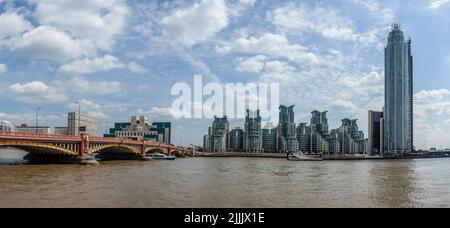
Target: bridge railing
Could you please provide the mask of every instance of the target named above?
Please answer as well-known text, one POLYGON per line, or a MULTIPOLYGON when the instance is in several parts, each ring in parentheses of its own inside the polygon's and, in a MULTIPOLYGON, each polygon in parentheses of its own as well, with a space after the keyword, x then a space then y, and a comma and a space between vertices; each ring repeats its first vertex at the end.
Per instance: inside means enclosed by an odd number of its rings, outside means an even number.
MULTIPOLYGON (((117 138, 107 138, 101 137, 89 136, 89 142, 104 143, 124 144, 133 145, 143 145, 154 147, 158 147, 185 150, 189 148, 185 148, 170 144, 166 144, 157 142, 149 141, 139 141, 127 139, 117 138)), ((81 141, 81 136, 69 136, 65 135, 47 134, 26 133, 16 132, 4 132, 0 131, 0 137, 16 137, 22 139, 43 139, 62 140, 81 141)))
POLYGON ((8 137, 14 137, 33 138, 39 138, 58 139, 64 139, 79 140, 80 138, 81 137, 73 136, 62 135, 46 134, 27 133, 15 132, 0 132, 0 138, 1 136, 8 137))

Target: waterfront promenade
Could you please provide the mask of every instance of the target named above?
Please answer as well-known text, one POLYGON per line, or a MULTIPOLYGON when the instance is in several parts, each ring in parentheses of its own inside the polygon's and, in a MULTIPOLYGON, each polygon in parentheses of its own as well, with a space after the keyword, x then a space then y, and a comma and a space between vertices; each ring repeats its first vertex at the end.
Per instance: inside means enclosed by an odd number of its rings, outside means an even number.
MULTIPOLYGON (((324 156, 324 160, 333 160, 337 161, 341 160, 345 161, 346 160, 382 160, 405 159, 420 159, 443 158, 450 158, 448 154, 443 152, 441 153, 419 153, 413 154, 403 157, 393 157, 371 156, 364 155, 358 156, 353 156, 349 155, 343 156, 324 156)), ((218 153, 202 152, 195 152, 195 157, 226 158, 226 157, 231 158, 231 157, 240 158, 267 158, 282 159, 286 159, 287 154, 283 153, 258 153, 236 152, 222 152, 218 153)))

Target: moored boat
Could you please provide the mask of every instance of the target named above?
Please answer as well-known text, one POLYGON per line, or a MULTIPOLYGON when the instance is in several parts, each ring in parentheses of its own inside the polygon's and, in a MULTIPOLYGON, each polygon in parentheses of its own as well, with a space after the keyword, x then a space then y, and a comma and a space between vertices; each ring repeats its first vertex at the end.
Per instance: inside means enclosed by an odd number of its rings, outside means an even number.
POLYGON ((287 156, 287 160, 292 161, 324 161, 323 156, 319 155, 306 155, 302 153, 298 153, 294 154, 290 154, 287 156))
POLYGON ((151 154, 148 156, 154 159, 152 160, 174 160, 177 158, 174 156, 168 156, 164 154, 158 153, 153 153, 155 154, 151 154))

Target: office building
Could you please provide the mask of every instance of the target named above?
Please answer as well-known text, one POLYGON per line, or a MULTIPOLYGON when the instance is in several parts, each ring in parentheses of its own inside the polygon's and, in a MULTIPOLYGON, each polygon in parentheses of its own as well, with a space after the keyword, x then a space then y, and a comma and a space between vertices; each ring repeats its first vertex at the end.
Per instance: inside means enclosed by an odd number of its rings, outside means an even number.
POLYGON ((383 112, 379 112, 370 110, 369 112, 369 116, 368 137, 368 154, 373 155, 382 155, 382 145, 383 131, 382 126, 383 116, 383 112))
POLYGON ((134 116, 131 118, 131 122, 115 123, 114 127, 110 128, 109 133, 104 135, 104 137, 125 138, 127 139, 153 141, 167 144, 171 143, 171 122, 155 122, 151 124, 146 116, 134 116))
POLYGON ((74 112, 72 112, 68 114, 68 134, 74 136, 78 136, 81 134, 87 134, 92 136, 96 136, 97 134, 97 121, 96 119, 83 114, 79 115, 81 114, 74 112))

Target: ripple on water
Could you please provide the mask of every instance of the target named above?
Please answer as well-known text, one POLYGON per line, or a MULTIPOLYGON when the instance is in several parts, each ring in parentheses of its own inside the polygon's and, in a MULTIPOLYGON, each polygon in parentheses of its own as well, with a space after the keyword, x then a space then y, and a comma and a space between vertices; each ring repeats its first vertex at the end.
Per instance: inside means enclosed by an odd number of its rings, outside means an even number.
POLYGON ((194 159, 179 159, 173 162, 159 161, 142 162, 138 161, 103 162, 99 167, 88 167, 73 165, 20 165, 8 166, 0 165, 0 207, 450 207, 450 172, 446 172, 450 164, 450 159, 443 159, 407 161, 296 162, 287 162, 281 159, 231 158, 196 158, 194 159))

